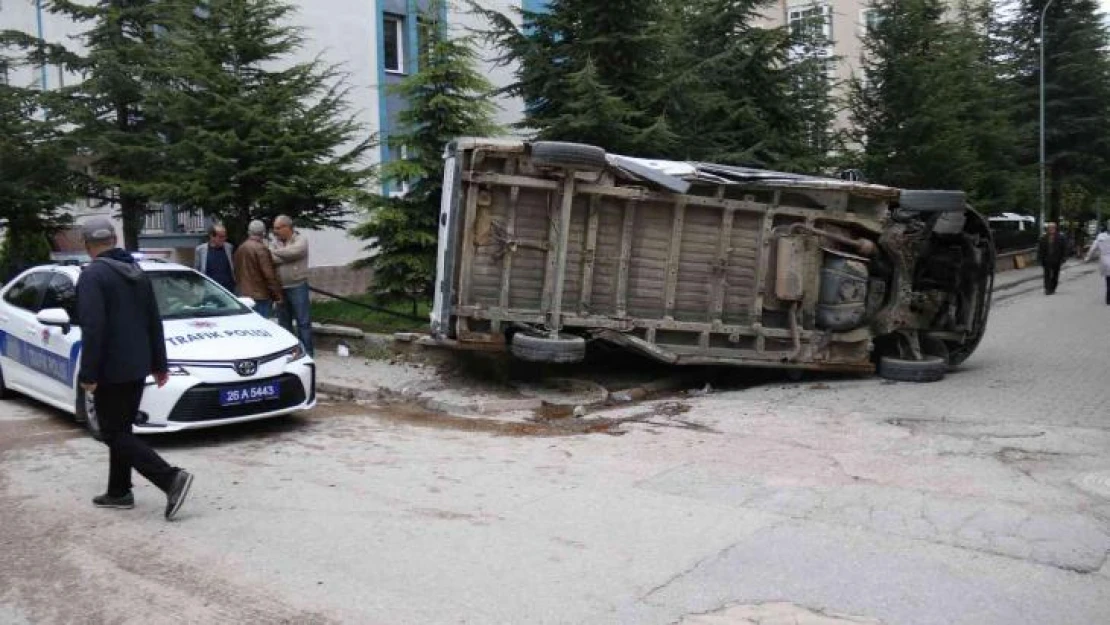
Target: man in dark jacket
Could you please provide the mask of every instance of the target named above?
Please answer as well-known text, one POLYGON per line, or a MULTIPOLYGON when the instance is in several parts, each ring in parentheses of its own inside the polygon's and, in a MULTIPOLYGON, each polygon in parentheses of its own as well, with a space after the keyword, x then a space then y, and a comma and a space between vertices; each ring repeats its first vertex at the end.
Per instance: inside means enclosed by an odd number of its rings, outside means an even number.
POLYGON ((109 508, 134 508, 130 469, 135 469, 168 495, 165 517, 169 521, 177 514, 189 491, 193 476, 182 469, 172 467, 132 431, 133 420, 138 413, 147 377, 151 374, 160 389, 168 380, 167 358, 162 323, 150 279, 127 252, 117 247, 114 226, 105 218, 94 218, 82 225, 82 233, 91 262, 85 268, 77 284, 77 322, 82 330, 82 351, 78 381, 87 393, 92 394, 103 441, 109 448, 110 460, 108 491, 92 499, 95 506, 109 508))
POLYGON ((1057 287, 1061 268, 1068 255, 1068 245, 1066 239, 1058 232, 1056 223, 1048 222, 1046 226, 1046 233, 1042 237, 1038 246, 1038 257, 1044 273, 1044 288, 1046 296, 1054 293, 1057 287))

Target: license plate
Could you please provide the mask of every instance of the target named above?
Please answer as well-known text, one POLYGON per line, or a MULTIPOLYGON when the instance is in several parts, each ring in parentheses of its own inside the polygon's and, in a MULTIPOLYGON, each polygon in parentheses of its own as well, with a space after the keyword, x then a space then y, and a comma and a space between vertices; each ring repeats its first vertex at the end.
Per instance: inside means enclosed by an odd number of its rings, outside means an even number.
POLYGON ((278 382, 267 383, 221 390, 219 400, 221 406, 237 405, 278 399, 280 395, 280 386, 278 382))

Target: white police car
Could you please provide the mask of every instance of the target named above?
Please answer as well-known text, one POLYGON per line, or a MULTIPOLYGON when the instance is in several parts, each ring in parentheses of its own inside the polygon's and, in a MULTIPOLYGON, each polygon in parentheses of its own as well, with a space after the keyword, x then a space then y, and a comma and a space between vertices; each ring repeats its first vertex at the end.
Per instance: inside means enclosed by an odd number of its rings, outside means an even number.
MULTIPOLYGON (((174 432, 273 417, 311 408, 315 405, 315 364, 289 332, 252 311, 250 298, 238 299, 211 280, 190 268, 162 262, 143 261, 141 265, 151 279, 163 321, 170 375, 168 383, 159 389, 150 377, 133 430, 140 433, 174 432)), ((71 413, 88 424, 94 435, 98 434, 94 405, 77 384, 81 345, 81 329, 69 323, 76 307, 76 285, 82 270, 76 263, 35 267, 19 275, 0 290, 0 395, 14 390, 71 413)))

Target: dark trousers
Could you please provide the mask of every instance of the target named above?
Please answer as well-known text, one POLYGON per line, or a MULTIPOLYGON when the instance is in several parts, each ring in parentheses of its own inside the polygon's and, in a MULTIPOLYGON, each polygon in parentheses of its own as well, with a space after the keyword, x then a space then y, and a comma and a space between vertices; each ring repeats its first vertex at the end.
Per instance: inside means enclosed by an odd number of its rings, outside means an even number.
POLYGON ((1058 285, 1061 264, 1050 263, 1043 266, 1044 270, 1044 287, 1046 294, 1053 294, 1058 285))
POLYGON ((1106 304, 1110 306, 1110 276, 1105 276, 1106 288, 1106 304))
POLYGON ((178 469, 172 467, 141 439, 132 432, 132 425, 138 412, 144 388, 144 381, 115 384, 99 384, 94 394, 95 408, 104 443, 109 447, 110 459, 108 495, 121 496, 130 492, 132 487, 131 474, 132 467, 164 492, 169 490, 178 469))

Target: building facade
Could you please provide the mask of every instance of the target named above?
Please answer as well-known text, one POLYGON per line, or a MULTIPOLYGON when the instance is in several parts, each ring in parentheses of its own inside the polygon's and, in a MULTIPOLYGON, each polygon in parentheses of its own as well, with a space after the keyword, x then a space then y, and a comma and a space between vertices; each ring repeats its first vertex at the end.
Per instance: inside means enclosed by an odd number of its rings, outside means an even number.
MULTIPOLYGON (((392 93, 390 88, 418 69, 418 21, 428 8, 429 0, 298 0, 292 24, 303 29, 304 43, 292 63, 320 58, 326 63, 338 65, 345 71, 350 110, 368 134, 378 134, 382 146, 373 158, 386 161, 400 157, 386 145, 397 124, 397 115, 406 105, 403 99, 392 93)), ((208 222, 203 215, 168 207, 152 207, 140 243, 143 249, 185 262, 191 262, 192 248, 203 240, 208 222)), ((80 26, 47 11, 44 0, 0 0, 0 30, 16 29, 80 51, 76 36, 80 34, 80 26)), ((350 237, 344 229, 308 231, 311 265, 316 268, 339 268, 364 255, 365 242, 350 237)), ((0 64, 0 82, 51 90, 71 83, 78 79, 55 66, 33 67, 16 64, 0 64)), ((458 2, 443 3, 440 14, 453 34, 465 34, 482 24, 458 2)), ((492 50, 479 48, 481 70, 497 86, 508 84, 513 78, 511 68, 494 66, 492 50)), ((520 19, 514 9, 540 10, 546 0, 486 0, 483 5, 520 19)), ((520 118, 523 107, 519 101, 503 97, 498 103, 497 121, 506 127, 520 118)), ((88 201, 79 201, 71 207, 78 223, 94 215, 111 215, 113 208, 98 208, 88 201)), ((71 246, 76 243, 72 238, 60 237, 61 244, 71 246)), ((404 191, 385 187, 381 192, 392 193, 404 191)), ((364 217, 353 212, 352 224, 364 217)))

